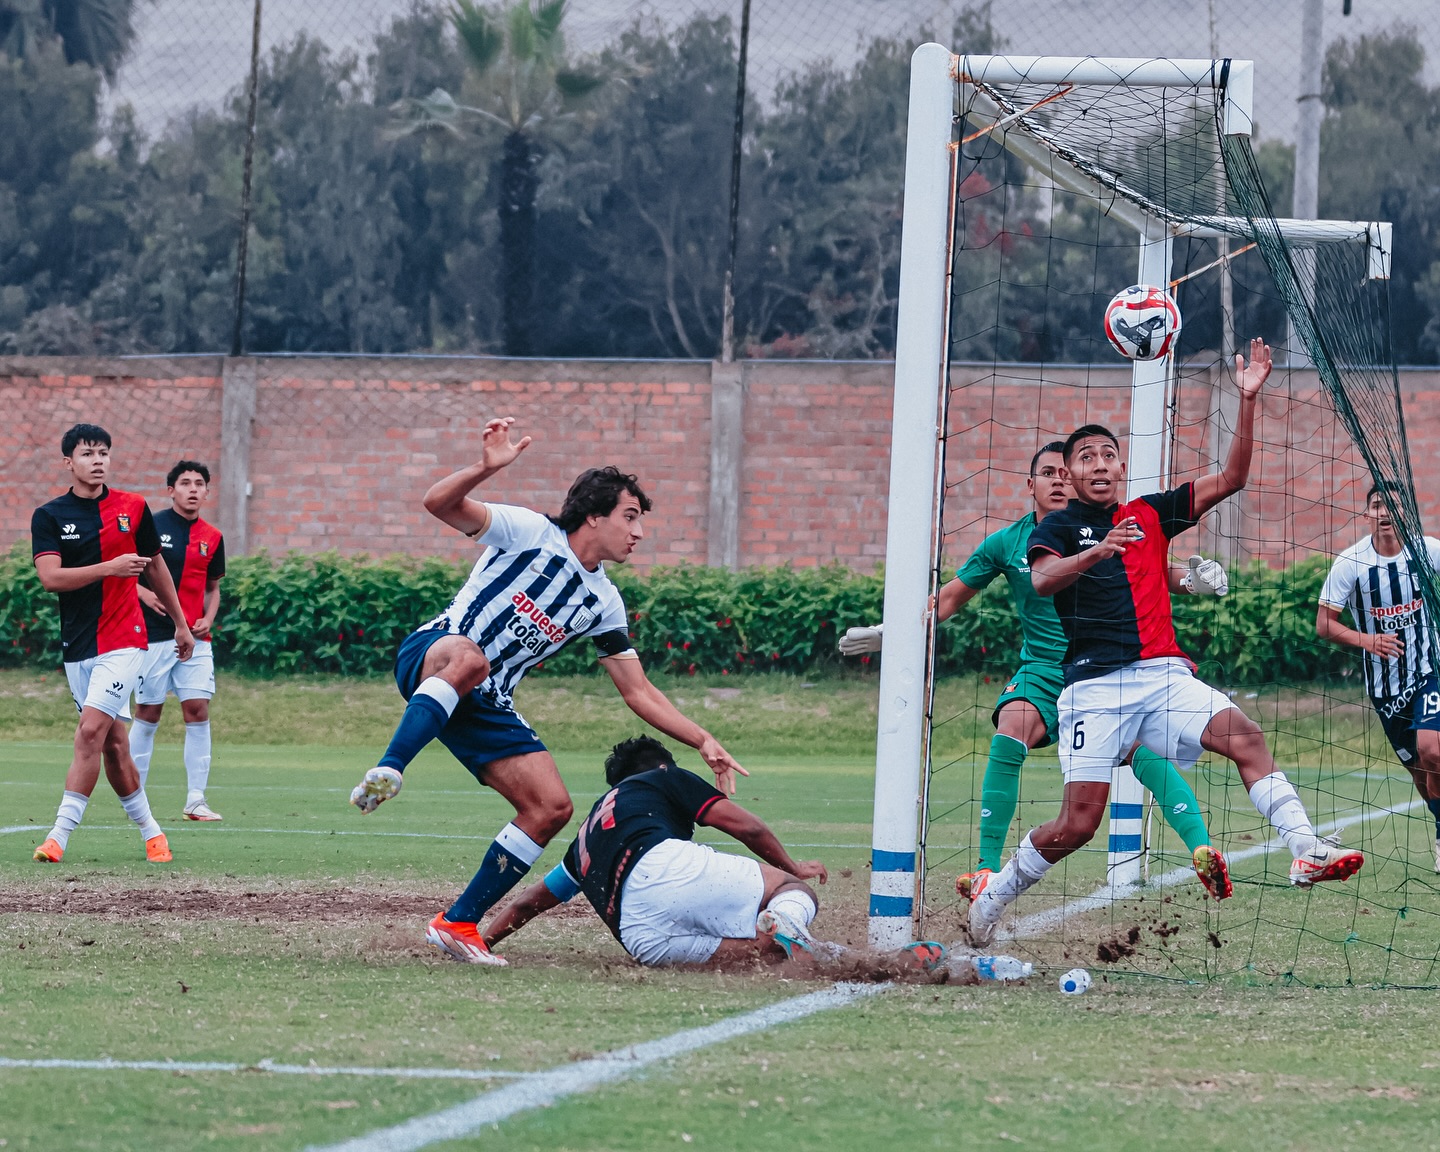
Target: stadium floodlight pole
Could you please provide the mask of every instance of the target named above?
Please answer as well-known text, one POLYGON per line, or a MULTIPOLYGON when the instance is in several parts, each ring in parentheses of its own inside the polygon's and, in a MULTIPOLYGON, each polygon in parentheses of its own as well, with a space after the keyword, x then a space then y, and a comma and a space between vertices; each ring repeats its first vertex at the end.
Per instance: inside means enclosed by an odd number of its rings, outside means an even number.
POLYGON ((230 355, 238 357, 243 353, 243 333, 248 247, 248 232, 251 210, 251 189, 258 100, 258 79, 262 10, 262 0, 254 0, 251 61, 247 98, 248 108, 243 163, 239 233, 237 247, 237 264, 234 299, 234 321, 230 355))
POLYGON ((742 8, 732 148, 732 164, 728 210, 728 247, 723 289, 722 316, 721 362, 727 364, 734 362, 734 276, 737 257, 738 235, 738 223, 744 123, 744 109, 747 87, 748 44, 750 28, 751 0, 743 0, 742 8))
POLYGON ((868 936, 872 948, 896 948, 911 940, 915 903, 921 776, 925 742, 930 655, 927 632, 935 626, 927 604, 935 582, 942 433, 940 419, 947 365, 947 281, 953 233, 949 213, 955 151, 952 147, 955 93, 949 49, 929 42, 916 49, 912 63, 903 206, 884 600, 885 652, 881 665, 877 729, 876 773, 868 936))

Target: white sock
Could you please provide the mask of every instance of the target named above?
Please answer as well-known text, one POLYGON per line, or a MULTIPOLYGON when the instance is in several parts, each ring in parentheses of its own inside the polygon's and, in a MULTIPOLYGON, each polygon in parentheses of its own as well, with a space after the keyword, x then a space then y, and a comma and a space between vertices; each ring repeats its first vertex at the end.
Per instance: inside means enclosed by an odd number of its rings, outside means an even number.
POLYGON ((150 806, 144 789, 141 788, 127 796, 120 797, 120 801, 126 813, 139 828, 143 839, 147 841, 161 834, 161 829, 151 812, 150 806))
POLYGON ((507 823, 495 837, 495 843, 527 867, 533 866, 543 853, 545 847, 537 843, 513 823, 507 823))
POLYGON ((1027 833, 1010 860, 1000 872, 989 880, 984 891, 979 899, 993 898, 1005 905, 1012 903, 1018 896, 1039 882, 1053 865, 1041 855, 1032 842, 1031 833, 1027 833))
POLYGON ((1303 805, 1295 789, 1283 772, 1276 771, 1256 782, 1249 790, 1249 795, 1255 807, 1276 829, 1296 858, 1313 850, 1319 842, 1303 805))
POLYGON ((188 787, 187 805, 204 799, 211 764, 211 733, 209 720, 193 723, 187 722, 185 726, 184 758, 188 787))
POLYGON ((433 699, 442 706, 448 716, 452 715, 459 702, 459 695, 456 689, 441 677, 434 676, 424 679, 412 695, 424 695, 433 699))
POLYGON ((788 888, 777 894, 767 905, 767 909, 783 914, 804 930, 813 920, 818 911, 818 906, 813 894, 804 889, 788 888))
POLYGON ((130 753, 138 769, 142 790, 145 786, 152 757, 156 732, 158 728, 158 722, 153 723, 136 718, 132 721, 129 736, 130 753))
POLYGON ((69 836, 82 820, 90 798, 82 794, 66 790, 63 794, 58 810, 55 823, 47 838, 55 840, 63 850, 68 844, 69 836))

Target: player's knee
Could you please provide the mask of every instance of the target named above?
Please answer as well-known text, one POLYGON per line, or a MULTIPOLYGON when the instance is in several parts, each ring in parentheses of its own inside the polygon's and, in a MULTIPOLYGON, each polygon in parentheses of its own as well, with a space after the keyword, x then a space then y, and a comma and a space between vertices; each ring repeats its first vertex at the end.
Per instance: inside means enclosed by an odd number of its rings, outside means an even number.
POLYGON ((447 669, 453 673, 452 683, 457 681, 464 686, 463 691, 469 691, 480 685, 490 675, 490 665, 488 659, 480 648, 472 644, 458 650, 447 669))
POLYGON ((1090 841, 1098 830, 1103 810, 1089 805, 1081 807, 1073 807, 1062 812, 1055 823, 1054 838, 1058 846, 1074 849, 1082 846, 1090 841))
POLYGON ((93 753, 98 752, 105 746, 111 725, 111 718, 103 714, 91 714, 87 712, 81 718, 76 730, 75 743, 77 749, 93 753))
POLYGON ((205 697, 182 701, 182 713, 185 723, 203 723, 208 721, 208 701, 205 697))
POLYGON ((533 815, 533 822, 537 825, 547 841, 561 831, 569 822, 573 814, 573 803, 567 794, 543 798, 533 815))

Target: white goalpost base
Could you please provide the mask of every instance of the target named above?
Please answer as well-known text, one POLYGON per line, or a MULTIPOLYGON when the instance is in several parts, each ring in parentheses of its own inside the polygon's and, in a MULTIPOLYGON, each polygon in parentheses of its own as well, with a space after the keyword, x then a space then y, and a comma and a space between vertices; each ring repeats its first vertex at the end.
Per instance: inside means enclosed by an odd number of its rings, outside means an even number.
MULTIPOLYGON (((972 82, 1064 84, 1103 86, 1206 86, 1223 90, 1223 132, 1249 135, 1254 66, 1250 61, 1171 60, 955 55, 939 44, 921 45, 913 54, 907 137, 884 598, 885 652, 880 674, 868 940, 873 948, 896 948, 913 939, 925 870, 920 854, 929 754, 934 622, 925 607, 936 586, 943 473, 955 167, 959 152, 954 131, 959 86, 972 82)), ((1106 213, 1132 227, 1139 238, 1138 282, 1169 285, 1173 240, 1178 237, 1221 238, 1248 234, 1249 221, 1217 215, 1175 221, 1147 211, 1128 192, 1068 162, 1027 131, 997 132, 1004 147, 1064 190, 1099 199, 1106 213)), ((1134 364, 1127 473, 1129 498, 1161 490, 1168 481, 1169 409, 1174 364, 1168 359, 1134 364)), ((1111 792, 1108 875, 1111 886, 1140 883, 1144 861, 1144 794, 1129 768, 1119 768, 1111 792)), ((1391 229, 1387 222, 1280 221, 1280 233, 1296 247, 1342 242, 1365 244, 1369 278, 1390 276, 1391 229)), ((1005 113, 977 92, 972 106, 998 126, 1005 113)))

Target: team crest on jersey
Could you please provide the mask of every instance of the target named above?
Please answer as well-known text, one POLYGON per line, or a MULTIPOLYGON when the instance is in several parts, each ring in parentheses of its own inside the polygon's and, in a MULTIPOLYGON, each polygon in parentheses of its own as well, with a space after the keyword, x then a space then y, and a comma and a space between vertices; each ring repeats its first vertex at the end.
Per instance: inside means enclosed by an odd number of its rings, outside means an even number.
POLYGON ((208 542, 202 540, 198 545, 198 552, 201 557, 207 557, 209 554, 208 542))
POLYGON ((131 524, 130 515, 121 513, 117 515, 117 528, 122 533, 131 533, 131 524))
POLYGON ((1002 695, 1016 691, 1018 687, 1018 681, 1014 681, 1006 685, 1002 693, 1002 695))
POLYGON ((595 614, 588 609, 582 606, 572 616, 567 626, 568 632, 573 635, 585 632, 596 620, 595 614))

